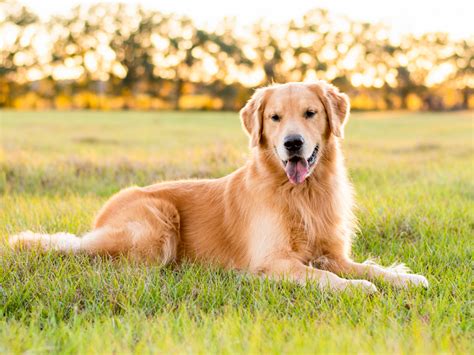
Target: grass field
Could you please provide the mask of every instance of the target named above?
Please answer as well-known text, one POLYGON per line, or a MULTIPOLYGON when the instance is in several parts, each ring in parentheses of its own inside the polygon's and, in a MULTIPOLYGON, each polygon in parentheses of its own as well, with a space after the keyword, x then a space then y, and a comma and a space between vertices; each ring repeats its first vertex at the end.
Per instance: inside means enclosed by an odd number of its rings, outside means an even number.
MULTIPOLYGON (((377 283, 380 293, 370 297, 357 292, 338 294, 322 292, 313 286, 301 287, 286 283, 279 284, 236 273, 193 265, 158 267, 131 264, 125 260, 35 254, 34 252, 13 254, 6 248, 0 258, 0 353, 42 353, 51 352, 110 353, 114 352, 239 353, 473 353, 473 307, 474 163, 474 123, 472 112, 435 114, 381 113, 355 113, 347 128, 344 148, 351 177, 356 189, 360 227, 354 246, 354 257, 358 262, 370 257, 385 265, 403 261, 416 272, 425 275, 432 286, 428 289, 396 290, 381 282, 377 283)), ((89 229, 93 215, 109 195, 130 184, 143 185, 166 179, 194 177, 217 177, 229 173, 244 162, 247 152, 247 142, 235 113, 103 113, 85 112, 18 113, 1 111, 0 189, 1 193, 0 236, 2 248, 8 235, 27 229, 49 232, 65 231, 81 234, 89 229)))

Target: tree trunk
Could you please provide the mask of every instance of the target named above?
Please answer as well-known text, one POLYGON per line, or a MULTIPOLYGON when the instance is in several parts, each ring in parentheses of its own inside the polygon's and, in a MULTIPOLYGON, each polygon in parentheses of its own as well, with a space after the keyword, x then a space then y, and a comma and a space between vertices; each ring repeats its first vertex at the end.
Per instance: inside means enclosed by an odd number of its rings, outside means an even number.
POLYGON ((408 108, 408 92, 403 92, 400 94, 401 98, 401 109, 405 109, 404 110, 408 108))
POLYGON ((180 105, 179 102, 182 94, 182 90, 184 83, 184 81, 180 78, 179 77, 176 81, 175 93, 174 98, 174 108, 175 110, 179 110, 180 109, 180 105))
POLYGON ((470 89, 467 85, 463 90, 463 96, 462 109, 466 109, 465 110, 469 108, 469 101, 470 93, 470 89))

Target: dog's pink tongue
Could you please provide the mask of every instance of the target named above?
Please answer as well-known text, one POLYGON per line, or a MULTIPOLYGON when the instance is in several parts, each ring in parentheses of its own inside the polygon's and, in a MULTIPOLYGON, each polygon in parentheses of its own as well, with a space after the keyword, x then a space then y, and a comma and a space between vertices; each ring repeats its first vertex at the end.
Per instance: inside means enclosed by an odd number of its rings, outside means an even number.
POLYGON ((288 161, 288 162, 285 168, 286 173, 291 183, 296 184, 302 183, 305 179, 308 172, 308 165, 306 160, 300 159, 301 160, 292 161, 288 161))

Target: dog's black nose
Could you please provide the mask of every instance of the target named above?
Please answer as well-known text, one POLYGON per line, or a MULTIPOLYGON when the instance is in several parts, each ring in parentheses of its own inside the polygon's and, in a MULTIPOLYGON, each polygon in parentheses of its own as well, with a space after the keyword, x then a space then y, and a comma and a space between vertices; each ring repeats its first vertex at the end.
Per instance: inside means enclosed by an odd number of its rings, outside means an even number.
POLYGON ((304 138, 300 135, 294 134, 296 135, 289 135, 284 138, 284 145, 286 149, 290 152, 295 152, 299 151, 302 147, 304 143, 304 138))

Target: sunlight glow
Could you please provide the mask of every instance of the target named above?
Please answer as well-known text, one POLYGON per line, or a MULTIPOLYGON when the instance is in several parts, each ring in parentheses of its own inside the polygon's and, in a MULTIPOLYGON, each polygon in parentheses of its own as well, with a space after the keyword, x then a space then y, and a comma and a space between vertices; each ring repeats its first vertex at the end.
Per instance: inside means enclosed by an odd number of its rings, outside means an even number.
MULTIPOLYGON (((164 2, 132 0, 125 3, 113 0, 102 2, 95 1, 12 0, 15 6, 0 6, 0 16, 8 19, 0 24, 0 62, 7 85, 18 85, 38 91, 43 106, 54 101, 51 94, 54 90, 66 90, 61 107, 65 107, 65 95, 76 96, 88 91, 112 97, 139 97, 144 107, 166 107, 173 101, 178 108, 181 94, 187 98, 183 102, 193 102, 192 95, 224 95, 227 108, 234 109, 232 101, 243 100, 251 88, 274 82, 328 80, 344 90, 356 92, 361 98, 357 103, 361 108, 406 107, 467 107, 474 77, 470 68, 473 64, 474 33, 469 13, 474 12, 474 5, 455 0, 447 4, 434 0, 429 7, 421 2, 402 0, 392 3, 363 0, 358 1, 294 0, 290 3, 248 0, 219 4, 211 0, 164 2), (164 100, 160 105, 143 98, 156 95, 164 100), (460 89, 463 93, 451 94, 454 89, 460 89), (28 8, 22 8, 16 1, 23 2, 28 8), (407 16, 420 13, 424 16, 407 16), (444 101, 443 95, 452 101, 444 101)), ((15 104, 2 93, 13 91, 0 90, 0 103, 15 104)), ((110 105, 134 108, 123 100, 110 105)), ((68 104, 96 108, 96 103, 68 104)), ((202 107, 220 106, 211 100, 202 107)))
MULTIPOLYGON (((198 1, 190 0, 171 1, 141 0, 129 0, 125 2, 130 5, 141 4, 146 7, 160 10, 166 13, 176 13, 191 16, 201 25, 215 26, 225 17, 236 17, 238 22, 243 25, 250 24, 261 18, 276 23, 281 23, 300 16, 313 8, 322 7, 337 15, 347 16, 355 20, 386 23, 392 30, 390 36, 408 32, 417 34, 428 32, 446 31, 457 37, 465 37, 473 34, 472 17, 474 10, 474 1, 452 0, 448 2, 441 0, 424 1, 402 0, 392 2, 368 0, 293 0, 289 2, 276 2, 268 0, 241 0, 237 2, 217 2, 213 0, 202 0, 198 1)), ((21 0, 24 4, 28 5, 44 18, 48 17, 54 14, 61 14, 78 4, 89 5, 97 2, 97 0, 73 0, 69 1, 59 0, 21 0)), ((110 3, 117 3, 121 0, 106 0, 110 3)))

